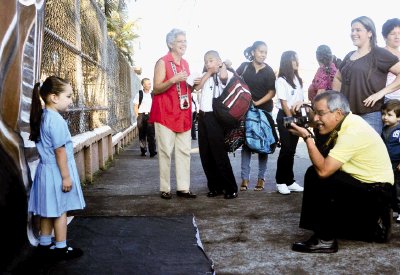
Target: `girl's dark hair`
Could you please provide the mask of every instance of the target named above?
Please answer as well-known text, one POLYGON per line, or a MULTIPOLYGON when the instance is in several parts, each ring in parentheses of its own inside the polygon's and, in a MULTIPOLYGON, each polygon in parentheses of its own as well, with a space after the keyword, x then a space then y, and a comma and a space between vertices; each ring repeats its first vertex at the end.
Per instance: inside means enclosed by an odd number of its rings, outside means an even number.
POLYGON ((383 24, 382 29, 382 34, 384 38, 387 38, 388 35, 394 28, 399 27, 400 27, 400 19, 398 18, 393 18, 388 20, 383 24))
POLYGON ((245 49, 243 53, 244 53, 245 58, 249 60, 249 61, 253 61, 254 60, 254 56, 252 55, 252 51, 255 51, 258 47, 263 46, 267 46, 265 42, 261 41, 255 41, 252 46, 249 47, 245 49))
POLYGON ((301 87, 303 87, 303 82, 298 73, 298 70, 294 70, 293 68, 292 61, 296 61, 296 55, 297 55, 295 51, 284 51, 281 57, 279 70, 278 77, 282 77, 283 78, 294 88, 296 88, 296 86, 294 82, 294 77, 296 76, 297 77, 301 87))
POLYGON ((33 88, 31 108, 30 117, 30 130, 31 130, 30 134, 29 139, 35 142, 38 142, 40 138, 40 129, 41 119, 43 111, 41 100, 45 103, 47 103, 48 97, 49 95, 53 94, 57 95, 65 91, 66 87, 70 83, 65 80, 61 78, 54 76, 48 76, 41 86, 41 83, 36 83, 33 88))
POLYGON ((396 117, 400 117, 400 101, 396 99, 393 99, 389 100, 382 105, 381 110, 392 111, 396 114, 396 117))
POLYGON ((326 45, 319 45, 316 51, 316 55, 317 61, 321 63, 325 66, 330 66, 331 62, 332 62, 333 56, 330 48, 326 45))
POLYGON ((325 70, 326 75, 330 75, 330 69, 333 58, 333 56, 330 48, 326 45, 321 45, 317 48, 316 53, 316 57, 317 61, 323 65, 325 70))
POLYGON ((372 34, 370 41, 371 48, 373 48, 377 47, 377 38, 375 25, 373 21, 369 17, 365 16, 361 16, 351 21, 351 25, 352 25, 357 22, 361 23, 366 29, 366 30, 371 32, 372 34))

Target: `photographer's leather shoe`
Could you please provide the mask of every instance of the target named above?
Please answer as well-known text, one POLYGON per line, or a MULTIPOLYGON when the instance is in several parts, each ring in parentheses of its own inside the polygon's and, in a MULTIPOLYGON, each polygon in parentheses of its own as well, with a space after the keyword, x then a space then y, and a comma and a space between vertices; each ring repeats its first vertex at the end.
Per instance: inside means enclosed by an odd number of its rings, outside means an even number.
POLYGON ((382 211, 382 213, 379 218, 376 225, 376 228, 373 241, 380 243, 383 243, 388 242, 391 236, 392 226, 392 211, 390 210, 385 210, 387 211, 382 211))
POLYGON ((336 239, 329 240, 327 241, 321 239, 314 235, 308 240, 303 242, 297 242, 293 243, 292 248, 292 250, 297 252, 312 253, 336 253, 338 250, 338 244, 336 239))

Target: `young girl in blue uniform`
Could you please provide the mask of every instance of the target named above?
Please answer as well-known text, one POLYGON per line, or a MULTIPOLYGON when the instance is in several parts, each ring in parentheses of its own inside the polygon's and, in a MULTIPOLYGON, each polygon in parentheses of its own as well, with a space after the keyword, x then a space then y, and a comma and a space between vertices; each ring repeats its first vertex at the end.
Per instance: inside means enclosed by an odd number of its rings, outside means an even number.
POLYGON ((59 113, 65 112, 72 101, 72 88, 69 83, 62 79, 54 76, 49 76, 41 86, 39 82, 33 87, 32 104, 30 118, 30 125, 31 129, 30 140, 34 141, 40 156, 40 161, 37 168, 29 199, 28 211, 34 215, 40 216, 40 233, 38 250, 45 255, 58 260, 66 260, 78 257, 83 254, 81 249, 68 246, 66 242, 67 234, 67 211, 85 208, 85 204, 74 157, 73 146, 70 133, 66 122, 59 113), (52 232, 54 228, 55 242, 52 241, 52 232))

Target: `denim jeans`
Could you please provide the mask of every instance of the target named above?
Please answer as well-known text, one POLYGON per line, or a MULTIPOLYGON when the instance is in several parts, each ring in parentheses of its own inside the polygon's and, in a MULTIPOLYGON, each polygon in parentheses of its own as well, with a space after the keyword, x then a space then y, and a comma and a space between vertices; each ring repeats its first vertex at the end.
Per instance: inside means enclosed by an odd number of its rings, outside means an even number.
MULTIPOLYGON (((244 145, 242 148, 241 155, 241 178, 249 180, 250 178, 250 168, 251 156, 252 152, 251 151, 248 147, 244 145)), ((259 171, 258 169, 258 178, 265 180, 265 175, 267 166, 268 154, 259 154, 258 152, 259 171)))
POLYGON ((381 115, 381 112, 377 111, 378 112, 373 112, 360 115, 366 122, 378 132, 378 134, 381 134, 383 126, 381 115))

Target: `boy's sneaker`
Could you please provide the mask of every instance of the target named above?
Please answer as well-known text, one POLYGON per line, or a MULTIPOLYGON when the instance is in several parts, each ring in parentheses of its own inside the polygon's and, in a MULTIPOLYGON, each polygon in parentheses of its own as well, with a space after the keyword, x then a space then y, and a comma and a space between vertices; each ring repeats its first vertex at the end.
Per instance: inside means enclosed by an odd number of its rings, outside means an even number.
POLYGON ((65 260, 69 260, 77 258, 82 256, 83 255, 83 251, 79 248, 75 248, 68 246, 64 248, 54 248, 54 256, 55 260, 60 261, 65 260))
POLYGON ((292 183, 292 184, 288 186, 288 189, 292 192, 303 192, 304 190, 304 188, 299 185, 295 182, 292 183))
POLYGON ((290 192, 291 192, 286 184, 276 184, 278 192, 281 194, 286 195, 290 194, 290 192))

